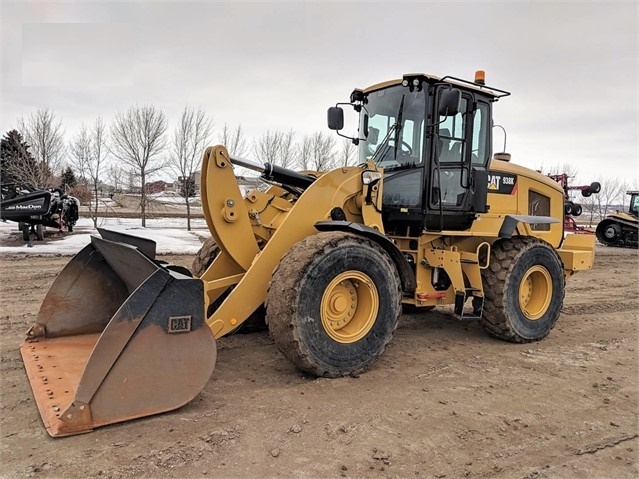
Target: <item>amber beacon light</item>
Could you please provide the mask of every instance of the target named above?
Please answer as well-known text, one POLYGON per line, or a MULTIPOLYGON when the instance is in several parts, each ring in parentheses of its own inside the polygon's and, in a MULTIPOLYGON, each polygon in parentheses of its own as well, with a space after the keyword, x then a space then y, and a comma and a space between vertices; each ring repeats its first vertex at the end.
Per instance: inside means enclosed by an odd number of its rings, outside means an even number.
POLYGON ((474 81, 476 84, 485 85, 485 71, 483 70, 477 70, 475 73, 475 79, 474 81))

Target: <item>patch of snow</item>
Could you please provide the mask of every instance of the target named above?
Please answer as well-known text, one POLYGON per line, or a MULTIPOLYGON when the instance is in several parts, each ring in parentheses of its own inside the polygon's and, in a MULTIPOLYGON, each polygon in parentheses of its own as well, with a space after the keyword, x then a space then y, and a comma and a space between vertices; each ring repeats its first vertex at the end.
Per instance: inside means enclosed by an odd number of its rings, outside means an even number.
MULTIPOLYGON (((147 227, 140 226, 140 219, 130 218, 100 218, 97 226, 116 231, 124 232, 155 241, 157 245, 157 254, 182 254, 193 255, 197 253, 201 247, 203 241, 210 236, 204 219, 191 219, 192 231, 186 231, 186 218, 168 218, 146 219, 147 227)), ((99 234, 93 227, 93 222, 86 218, 81 218, 74 228, 74 232, 55 237, 45 235, 45 241, 34 241, 32 247, 28 247, 27 243, 21 241, 14 246, 0 246, 0 254, 46 254, 75 255, 85 246, 90 243, 90 236, 99 234)), ((17 223, 11 222, 0 222, 0 243, 6 243, 10 235, 21 237, 17 223)), ((47 228, 47 232, 55 233, 55 229, 47 228)))

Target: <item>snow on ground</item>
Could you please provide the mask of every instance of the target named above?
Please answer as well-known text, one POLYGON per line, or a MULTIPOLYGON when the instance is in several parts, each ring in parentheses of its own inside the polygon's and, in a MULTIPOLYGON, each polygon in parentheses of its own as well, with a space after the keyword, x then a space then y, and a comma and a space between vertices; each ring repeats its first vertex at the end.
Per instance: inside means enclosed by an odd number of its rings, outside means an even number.
MULTIPOLYGON (((156 241, 158 254, 197 254, 204 240, 210 236, 204 219, 191 219, 192 229, 189 233, 186 228, 186 218, 169 218, 147 219, 145 229, 141 225, 141 220, 130 218, 99 218, 98 227, 124 232, 156 241)), ((32 247, 28 247, 26 242, 22 242, 17 222, 0 222, 0 244, 15 243, 15 246, 0 246, 0 255, 5 254, 51 254, 74 255, 90 242, 90 236, 99 234, 93 227, 93 222, 89 219, 81 218, 76 225, 73 233, 59 234, 56 229, 46 228, 45 241, 34 241, 32 247), (10 241, 9 237, 20 238, 20 241, 10 241)))

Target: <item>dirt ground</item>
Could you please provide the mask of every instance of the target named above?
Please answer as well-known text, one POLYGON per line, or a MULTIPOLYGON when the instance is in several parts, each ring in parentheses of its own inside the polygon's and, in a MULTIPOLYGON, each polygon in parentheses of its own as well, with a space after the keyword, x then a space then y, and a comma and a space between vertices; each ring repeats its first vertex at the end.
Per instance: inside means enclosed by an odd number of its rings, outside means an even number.
MULTIPOLYGON (((15 478, 153 478, 164 477, 277 478, 439 478, 492 477, 524 479, 555 478, 638 478, 638 256, 635 250, 598 248, 595 269, 578 274, 569 281, 562 317, 549 337, 539 343, 516 345, 489 338, 474 321, 461 322, 444 311, 404 316, 389 349, 371 369, 357 378, 317 379, 300 374, 277 350, 266 333, 232 336, 218 341, 218 366, 204 390, 192 403, 174 412, 98 429, 82 436, 51 439, 42 426, 17 349, 47 290, 70 257, 0 256, 1 434, 0 476, 15 478)), ((166 257, 162 258, 189 266, 192 257, 166 257)))

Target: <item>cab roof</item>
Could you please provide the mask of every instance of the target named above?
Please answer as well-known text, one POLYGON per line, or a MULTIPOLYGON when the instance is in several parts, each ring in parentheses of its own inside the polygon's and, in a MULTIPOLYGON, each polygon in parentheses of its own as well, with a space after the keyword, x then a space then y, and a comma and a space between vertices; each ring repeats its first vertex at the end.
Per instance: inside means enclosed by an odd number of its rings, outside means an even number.
POLYGON ((409 73, 403 75, 402 79, 394 79, 378 83, 361 90, 364 94, 401 84, 405 80, 411 81, 415 79, 421 79, 431 84, 440 83, 447 83, 451 84, 486 95, 495 99, 510 95, 509 92, 492 87, 489 87, 480 83, 470 81, 450 76, 440 77, 425 73, 409 73))

